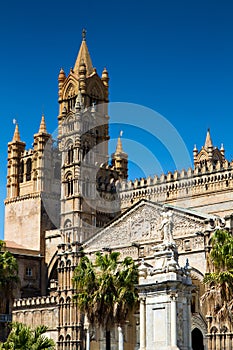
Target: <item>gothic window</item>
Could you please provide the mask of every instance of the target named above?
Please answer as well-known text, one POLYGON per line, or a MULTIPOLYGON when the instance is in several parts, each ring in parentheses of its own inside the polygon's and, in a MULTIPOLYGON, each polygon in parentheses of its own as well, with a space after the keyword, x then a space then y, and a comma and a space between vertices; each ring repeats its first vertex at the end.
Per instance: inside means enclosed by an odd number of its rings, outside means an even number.
POLYGON ((64 343, 63 345, 64 339, 65 338, 61 335, 60 334, 58 341, 58 348, 59 350, 63 350, 63 347, 64 343))
POLYGON ((85 197, 89 197, 90 195, 90 181, 88 176, 86 176, 83 181, 82 188, 82 195, 85 197))
POLYGON ((23 182, 24 170, 24 163, 23 159, 20 163, 19 168, 19 182, 22 183, 23 182))
POLYGON ((70 308, 71 300, 69 296, 66 300, 66 319, 68 326, 71 322, 71 306, 70 308))
POLYGON ((66 243, 70 243, 71 241, 71 232, 69 231, 70 232, 66 232, 66 243))
POLYGON ((68 110, 69 111, 70 111, 74 108, 75 104, 75 98, 69 98, 68 101, 68 106, 67 104, 68 110))
POLYGON ((67 228, 71 227, 72 225, 71 226, 71 222, 68 218, 65 222, 64 227, 67 228))
POLYGON ((70 343, 71 339, 70 335, 67 335, 65 341, 66 346, 66 350, 70 350, 70 346, 71 344, 70 343))
POLYGON ((60 307, 59 314, 60 312, 59 319, 59 324, 62 325, 63 325, 64 318, 63 315, 64 317, 63 311, 64 313, 64 300, 62 297, 59 301, 60 307))
POLYGON ((30 181, 31 179, 32 163, 31 158, 29 158, 26 163, 26 181, 30 181))
POLYGON ((74 120, 72 117, 68 119, 67 124, 67 131, 69 132, 74 131, 74 120))
POLYGON ((70 172, 66 177, 66 196, 72 196, 73 194, 73 180, 72 175, 70 172))
POLYGON ((71 82, 67 88, 65 95, 66 95, 67 101, 67 107, 68 111, 72 110, 74 108, 75 102, 75 90, 73 85, 71 82))
POLYGON ((90 150, 90 147, 88 143, 86 142, 85 141, 83 148, 83 160, 86 162, 88 162, 89 158, 89 154, 88 154, 90 150))
POLYGON ((83 121, 83 129, 84 133, 88 131, 90 128, 90 123, 88 117, 85 117, 83 121))
POLYGON ((71 145, 68 150, 68 164, 69 164, 73 163, 73 159, 74 153, 73 146, 71 145))

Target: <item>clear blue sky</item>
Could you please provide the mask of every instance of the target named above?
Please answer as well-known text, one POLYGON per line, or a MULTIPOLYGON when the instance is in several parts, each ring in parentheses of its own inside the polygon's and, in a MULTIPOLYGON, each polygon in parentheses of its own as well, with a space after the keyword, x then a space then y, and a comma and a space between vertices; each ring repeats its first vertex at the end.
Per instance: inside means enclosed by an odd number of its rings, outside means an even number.
MULTIPOLYGON (((179 133, 191 154, 194 143, 199 149, 203 144, 207 128, 211 128, 211 134, 215 145, 219 147, 223 141, 228 159, 233 159, 232 138, 233 95, 233 2, 229 0, 171 0, 117 1, 38 0, 2 1, 0 12, 0 42, 1 82, 0 86, 1 106, 0 110, 1 118, 0 158, 1 164, 0 178, 1 194, 1 204, 5 197, 7 144, 12 138, 14 127, 12 121, 15 117, 19 124, 21 138, 30 147, 33 140, 33 135, 38 129, 42 113, 44 111, 48 130, 52 132, 56 129, 58 109, 57 98, 57 77, 61 66, 67 73, 74 64, 81 41, 82 27, 87 29, 87 42, 93 63, 100 75, 106 65, 110 76, 110 101, 115 102, 134 103, 156 111, 168 120, 179 133)), ((143 170, 146 176, 153 172, 153 164, 157 158, 162 171, 174 170, 175 166, 171 160, 170 152, 164 153, 161 146, 156 144, 150 149, 153 140, 148 135, 124 126, 124 137, 132 140, 132 130, 138 143, 147 153, 143 170), (152 161, 148 158, 152 151, 152 161)), ((0 208, 0 228, 3 233, 3 204, 0 208)), ((119 126, 111 129, 112 138, 116 138, 119 131, 119 126)), ((129 177, 141 176, 141 171, 137 174, 133 165, 129 177)), ((129 152, 126 139, 125 150, 129 152)))

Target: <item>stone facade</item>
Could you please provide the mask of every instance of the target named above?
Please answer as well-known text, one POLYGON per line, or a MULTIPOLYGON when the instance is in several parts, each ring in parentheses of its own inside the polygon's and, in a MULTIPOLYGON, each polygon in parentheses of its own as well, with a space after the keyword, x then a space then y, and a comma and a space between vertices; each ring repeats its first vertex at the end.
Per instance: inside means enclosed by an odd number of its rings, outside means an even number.
POLYGON ((233 162, 226 161, 224 149, 214 147, 208 130, 204 146, 199 152, 194 146, 194 168, 128 182, 128 158, 122 147, 121 136, 117 140, 116 151, 112 156, 111 165, 108 161, 109 120, 108 111, 109 77, 105 67, 100 77, 92 63, 83 31, 83 39, 74 67, 67 76, 61 68, 58 78, 58 139, 56 143, 46 129, 44 115, 42 117, 38 133, 34 135, 33 149, 27 151, 25 143, 21 141, 17 124, 12 141, 8 145, 7 197, 5 201, 5 238, 8 248, 18 259, 21 283, 13 307, 13 320, 32 325, 46 324, 49 328, 48 335, 56 341, 58 350, 82 349, 90 343, 91 350, 105 350, 104 332, 98 329, 89 329, 73 300, 74 290, 72 283, 73 272, 78 262, 81 247, 92 259, 97 251, 119 251, 121 259, 129 255, 138 263, 140 274, 139 284, 140 308, 126 320, 125 327, 121 330, 116 328, 111 331, 112 349, 116 349, 123 340, 125 350, 176 349, 208 349, 225 349, 233 331, 229 325, 219 326, 200 304, 200 298, 204 291, 202 280, 207 268, 206 259, 209 249, 209 241, 216 228, 225 228, 232 232, 233 178, 233 162))

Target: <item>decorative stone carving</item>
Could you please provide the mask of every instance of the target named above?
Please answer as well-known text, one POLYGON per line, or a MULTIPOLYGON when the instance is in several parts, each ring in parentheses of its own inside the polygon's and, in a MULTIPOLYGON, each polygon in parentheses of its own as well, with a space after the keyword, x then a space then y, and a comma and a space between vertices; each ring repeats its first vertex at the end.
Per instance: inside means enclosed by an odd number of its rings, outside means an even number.
POLYGON ((173 228, 173 213, 170 211, 165 210, 165 211, 161 213, 161 215, 163 218, 162 222, 161 223, 160 230, 163 230, 163 236, 162 234, 163 244, 171 243, 174 243, 173 236, 173 232, 172 234, 173 228))
MULTIPOLYGON (((202 249, 204 244, 203 237, 197 237, 196 232, 205 232, 205 222, 204 218, 198 218, 190 212, 185 213, 173 208, 168 208, 159 204, 144 202, 142 203, 138 203, 138 205, 124 214, 124 213, 113 223, 98 232, 94 237, 89 239, 87 243, 83 245, 86 250, 99 249, 106 247, 111 247, 115 249, 121 248, 123 250, 135 243, 140 243, 140 247, 143 247, 143 256, 148 256, 151 252, 152 246, 156 243, 167 242, 176 243, 180 251, 185 251, 195 249, 202 249), (186 244, 184 244, 184 240, 187 240, 186 244)), ((139 253, 134 249, 133 251, 129 251, 130 255, 132 254, 135 256, 139 253)))

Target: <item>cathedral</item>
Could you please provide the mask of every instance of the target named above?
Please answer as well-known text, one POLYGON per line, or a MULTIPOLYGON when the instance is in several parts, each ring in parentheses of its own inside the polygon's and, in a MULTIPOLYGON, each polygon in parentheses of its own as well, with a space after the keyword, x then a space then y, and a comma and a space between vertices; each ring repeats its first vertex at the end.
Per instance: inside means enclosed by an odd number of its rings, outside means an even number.
POLYGON ((127 319, 123 328, 115 327, 111 332, 111 349, 140 350, 164 349, 197 350, 231 349, 233 334, 232 325, 228 321, 221 323, 210 314, 208 307, 202 305, 200 299, 205 290, 202 280, 208 268, 208 256, 211 236, 218 227, 232 231, 233 185, 233 162, 226 160, 224 148, 214 146, 209 129, 201 149, 193 148, 193 168, 134 180, 128 180, 128 158, 120 135, 117 141, 116 148, 109 162, 109 118, 108 112, 109 92, 109 75, 105 67, 100 76, 93 65, 86 41, 85 31, 83 31, 82 41, 74 66, 67 74, 61 69, 58 76, 58 131, 56 137, 48 132, 44 114, 35 134, 32 149, 27 149, 20 136, 19 124, 15 125, 14 135, 8 146, 7 195, 5 201, 5 240, 7 248, 18 259, 20 283, 14 303, 8 303, 6 314, 12 314, 13 320, 33 326, 44 324, 48 327, 47 336, 55 340, 57 350, 105 350, 105 334, 100 328, 91 329, 78 310, 73 298, 75 291, 72 282, 73 271, 79 260, 81 248, 91 259, 97 251, 103 252, 118 251, 122 260, 130 255, 139 266, 139 309, 127 319))

